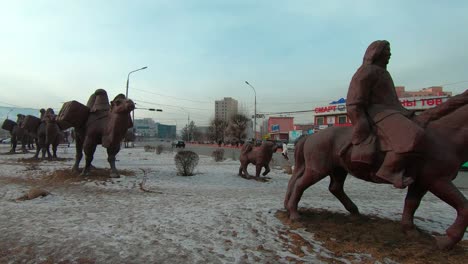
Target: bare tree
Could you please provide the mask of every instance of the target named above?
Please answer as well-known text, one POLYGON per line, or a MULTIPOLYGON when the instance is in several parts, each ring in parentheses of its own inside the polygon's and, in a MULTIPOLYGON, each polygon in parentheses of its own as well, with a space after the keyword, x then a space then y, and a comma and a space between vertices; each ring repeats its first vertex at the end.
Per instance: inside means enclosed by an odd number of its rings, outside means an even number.
POLYGON ((246 132, 247 126, 248 128, 248 123, 250 119, 246 116, 242 114, 236 114, 231 117, 229 121, 229 124, 226 130, 226 134, 230 136, 235 139, 238 143, 239 142, 243 141, 246 137, 247 133, 246 132))
POLYGON ((218 118, 214 118, 216 119, 211 120, 210 125, 208 129, 209 137, 212 141, 213 140, 218 143, 220 141, 224 141, 224 134, 228 124, 225 120, 218 118))
POLYGON ((189 126, 184 127, 181 132, 181 136, 183 140, 189 141, 193 141, 194 140, 194 136, 197 136, 197 129, 195 124, 194 121, 192 121, 187 125, 189 126))

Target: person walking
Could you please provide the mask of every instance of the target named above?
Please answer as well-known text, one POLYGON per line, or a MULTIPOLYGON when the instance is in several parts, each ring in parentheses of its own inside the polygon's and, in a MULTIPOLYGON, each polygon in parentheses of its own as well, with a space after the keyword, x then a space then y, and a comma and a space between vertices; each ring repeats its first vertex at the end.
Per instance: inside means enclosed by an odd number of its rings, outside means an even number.
POLYGON ((283 151, 282 149, 282 156, 287 160, 289 160, 288 155, 288 151, 287 144, 284 142, 283 141, 282 147, 283 151))

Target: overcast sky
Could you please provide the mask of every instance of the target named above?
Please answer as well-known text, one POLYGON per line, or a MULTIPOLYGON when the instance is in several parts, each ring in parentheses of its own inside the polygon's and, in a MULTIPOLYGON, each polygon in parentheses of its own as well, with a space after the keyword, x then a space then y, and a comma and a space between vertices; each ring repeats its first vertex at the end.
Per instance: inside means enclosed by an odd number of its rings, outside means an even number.
MULTIPOLYGON (((127 73, 147 65, 148 69, 130 74, 129 96, 142 108, 161 108, 163 112, 152 112, 142 109, 135 110, 135 118, 151 117, 160 122, 182 126, 186 124, 189 112, 196 125, 206 125, 214 115, 214 101, 227 97, 236 98, 245 113, 254 114, 254 91, 244 83, 247 79, 257 90, 257 113, 308 110, 345 96, 352 76, 361 63, 366 47, 374 40, 385 39, 391 42, 392 54, 389 69, 396 85, 405 85, 407 90, 416 90, 433 85, 450 84, 444 88, 457 94, 465 90, 468 84, 468 54, 466 50, 468 46, 468 1, 340 1, 208 0, 91 1, 85 0, 40 0, 22 1, 0 0, 2 11, 0 18, 0 105, 39 108, 51 107, 59 109, 64 101, 77 100, 85 104, 90 94, 100 87, 106 89, 110 98, 125 92, 127 73)), ((295 115, 297 121, 312 122, 312 113, 295 115)))

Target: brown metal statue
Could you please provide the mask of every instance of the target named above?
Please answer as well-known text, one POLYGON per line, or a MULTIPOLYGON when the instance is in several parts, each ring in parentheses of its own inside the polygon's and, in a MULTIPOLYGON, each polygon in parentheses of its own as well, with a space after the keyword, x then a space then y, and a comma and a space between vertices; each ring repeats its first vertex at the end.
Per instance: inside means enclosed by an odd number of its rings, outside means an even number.
POLYGON ((364 64, 370 53, 377 63, 374 67, 361 66, 351 82, 347 103, 351 108, 350 115, 354 127, 331 127, 312 135, 301 139, 297 142, 295 150, 295 166, 293 175, 289 182, 284 204, 289 213, 290 220, 300 218, 297 209, 303 192, 309 187, 327 176, 331 178, 329 189, 332 194, 337 197, 348 211, 353 214, 359 214, 358 208, 344 192, 344 182, 348 173, 368 182, 392 184, 402 187, 409 184, 402 217, 402 224, 405 231, 414 228, 414 214, 418 207, 423 196, 429 191, 457 210, 457 219, 446 231, 446 236, 437 237, 438 248, 450 249, 462 239, 468 224, 468 201, 452 182, 457 175, 460 167, 468 158, 468 123, 468 90, 462 94, 453 97, 441 105, 425 111, 421 115, 413 117, 407 110, 396 105, 396 96, 390 76, 380 63, 386 64, 390 55, 389 44, 385 41, 378 41, 371 44, 366 53, 364 64), (360 88, 362 99, 357 95, 360 88), (380 93, 387 90, 387 94, 380 93))
POLYGON ((269 164, 272 158, 273 153, 277 151, 277 146, 275 143, 268 141, 265 142, 263 142, 261 146, 255 149, 254 149, 252 144, 248 143, 243 146, 241 150, 240 159, 239 176, 246 176, 246 177, 250 176, 247 170, 248 164, 252 163, 252 164, 256 166, 256 172, 255 176, 258 178, 260 174, 263 167, 266 169, 262 175, 265 176, 270 172, 269 164))
POLYGON ((16 153, 16 147, 19 140, 21 143, 21 148, 23 153, 27 153, 28 152, 26 146, 27 145, 29 140, 27 132, 21 126, 24 120, 25 116, 22 114, 18 114, 17 117, 17 122, 11 121, 13 120, 6 119, 2 125, 2 128, 10 132, 11 140, 11 148, 9 152, 10 153, 16 153))
POLYGON ((110 104, 105 90, 99 88, 90 97, 86 106, 74 101, 64 104, 59 114, 58 121, 63 129, 73 126, 76 143, 76 158, 72 170, 77 172, 84 150, 86 163, 81 175, 88 175, 97 145, 100 144, 107 149, 108 161, 111 167, 111 177, 119 177, 115 164, 116 156, 120 149, 120 144, 126 133, 128 128, 133 126, 130 114, 134 109, 135 105, 132 100, 128 99, 122 94, 117 95, 110 104), (63 125, 68 123, 68 126, 63 125))

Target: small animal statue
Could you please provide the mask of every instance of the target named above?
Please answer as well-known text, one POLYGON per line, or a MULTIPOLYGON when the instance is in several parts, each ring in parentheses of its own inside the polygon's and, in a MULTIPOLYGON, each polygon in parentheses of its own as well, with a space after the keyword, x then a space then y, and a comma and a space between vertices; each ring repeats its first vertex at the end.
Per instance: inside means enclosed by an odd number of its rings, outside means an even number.
POLYGON ((258 148, 254 149, 251 143, 244 144, 241 150, 240 159, 239 176, 250 176, 247 170, 247 166, 251 163, 256 166, 256 172, 255 176, 259 177, 263 166, 265 169, 264 173, 261 175, 266 176, 270 171, 269 164, 272 158, 273 153, 278 149, 277 145, 273 142, 265 141, 258 148))
MULTIPOLYGON (((456 177, 462 164, 468 160, 468 96, 468 90, 462 94, 452 97, 444 103, 436 107, 425 111, 415 118, 416 122, 426 129, 423 144, 424 148, 419 155, 406 162, 406 173, 415 180, 408 188, 401 222, 404 230, 414 229, 414 215, 424 195, 429 191, 455 209, 457 213, 455 221, 446 231, 446 235, 436 238, 438 247, 442 249, 450 249, 462 239, 468 226, 468 201, 465 197, 452 182, 456 177)), ((295 149, 295 167, 287 189, 284 204, 292 220, 299 218, 298 204, 304 192, 307 188, 328 176, 331 178, 329 190, 343 205, 352 214, 359 214, 358 208, 345 193, 343 188, 345 180, 348 174, 369 182, 391 184, 374 175, 384 160, 384 152, 379 149, 376 153, 374 162, 368 165, 361 163, 352 162, 351 155, 353 147, 351 143, 352 135, 352 127, 330 127, 324 130, 301 139, 297 143, 295 149)))
POLYGON ((54 113, 53 109, 49 108, 47 110, 43 109, 40 110, 40 119, 34 116, 28 115, 25 119, 22 126, 27 131, 29 135, 34 137, 36 142, 37 147, 35 154, 33 158, 38 158, 40 152, 42 151, 42 159, 44 159, 46 154, 49 159, 54 158, 58 158, 56 154, 60 136, 61 135, 61 131, 57 124, 55 120, 56 116, 54 113), (52 145, 53 155, 50 152, 50 145, 52 145))
POLYGON ((79 104, 79 110, 75 110, 67 107, 73 104, 68 104, 63 106, 58 118, 59 122, 65 121, 73 124, 75 134, 76 152, 75 162, 72 169, 74 171, 78 171, 80 162, 84 151, 85 155, 85 166, 80 175, 88 175, 91 168, 91 165, 96 147, 100 144, 107 149, 108 159, 111 169, 111 177, 118 178, 119 174, 115 166, 116 156, 120 149, 120 145, 128 129, 133 126, 130 114, 135 108, 135 104, 132 100, 128 99, 122 94, 117 95, 109 106, 109 103, 106 91, 102 89, 98 89, 91 96, 86 107, 73 100, 75 106, 79 104), (83 121, 77 122, 73 119, 79 119, 83 121), (82 111, 89 111, 85 113, 82 111))
POLYGON ((28 135, 26 130, 21 127, 22 123, 24 120, 25 116, 22 114, 18 114, 17 117, 17 122, 7 119, 3 122, 2 128, 10 132, 11 140, 11 148, 9 152, 10 153, 16 153, 16 147, 19 140, 21 143, 21 148, 23 153, 27 153, 28 152, 26 147, 28 143, 28 135))
MULTIPOLYGON (((54 112, 53 109, 49 108, 50 109, 47 109, 44 117, 45 125, 45 148, 48 154, 49 159, 50 157, 50 151, 49 149, 51 145, 52 147, 52 151, 53 155, 52 156, 53 158, 57 158, 57 149, 60 142, 61 138, 63 138, 63 134, 56 121, 57 116, 54 112)), ((44 154, 44 149, 43 151, 43 156, 44 154)))

